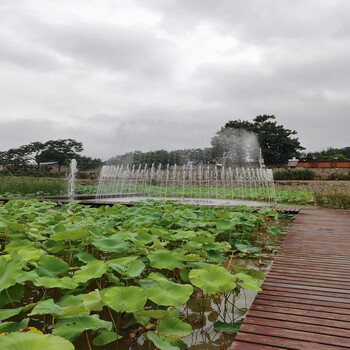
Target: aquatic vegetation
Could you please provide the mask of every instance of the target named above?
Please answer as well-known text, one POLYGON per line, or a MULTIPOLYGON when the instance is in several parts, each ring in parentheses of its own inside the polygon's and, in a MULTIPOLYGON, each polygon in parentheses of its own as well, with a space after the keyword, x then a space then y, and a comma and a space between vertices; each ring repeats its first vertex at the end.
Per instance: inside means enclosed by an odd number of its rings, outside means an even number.
POLYGON ((23 177, 2 177, 0 183, 0 198, 14 197, 23 196, 32 196, 54 195, 67 194, 67 183, 62 179, 55 179, 23 177))
MULTIPOLYGON (((238 256, 249 256, 269 250, 274 236, 281 232, 275 225, 276 213, 272 208, 260 209, 241 207, 232 209, 189 206, 170 202, 152 201, 137 204, 132 207, 118 205, 95 208, 79 205, 76 201, 62 207, 50 202, 16 200, 0 205, 0 240, 1 244, 0 273, 0 349, 21 343, 20 350, 41 343, 53 349, 73 349, 74 342, 82 337, 86 338, 85 349, 94 346, 103 346, 122 338, 132 341, 143 334, 159 349, 184 349, 187 345, 180 339, 192 333, 192 323, 182 308, 195 293, 217 302, 221 295, 232 301, 241 289, 261 291, 259 281, 264 276, 257 270, 234 266, 233 259, 238 256)), ((219 321, 216 329, 233 329, 238 326, 219 321)))
POLYGON ((333 209, 350 209, 350 192, 345 190, 328 190, 330 191, 320 192, 315 192, 314 196, 317 206, 333 209))

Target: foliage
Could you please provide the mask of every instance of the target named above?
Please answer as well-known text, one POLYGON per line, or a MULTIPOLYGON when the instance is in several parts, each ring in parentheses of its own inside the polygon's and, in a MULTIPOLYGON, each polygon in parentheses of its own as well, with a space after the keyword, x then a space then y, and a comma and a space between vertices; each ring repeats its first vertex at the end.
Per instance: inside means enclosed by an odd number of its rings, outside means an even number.
POLYGON ((257 134, 262 151, 265 164, 269 164, 286 163, 291 158, 298 155, 298 152, 304 149, 300 144, 298 138, 294 138, 291 136, 296 135, 296 131, 284 128, 284 125, 279 125, 274 121, 275 117, 274 115, 258 115, 252 122, 239 120, 229 121, 225 125, 217 134, 223 133, 226 128, 241 129, 257 134))
POLYGON ((133 164, 136 166, 147 164, 163 164, 165 167, 167 163, 168 164, 172 165, 176 164, 180 165, 185 164, 190 161, 197 163, 201 163, 205 164, 214 162, 212 148, 199 148, 195 149, 183 149, 171 151, 169 152, 165 150, 160 150, 145 152, 137 151, 131 152, 121 155, 117 155, 111 158, 107 162, 107 164, 112 165, 122 165, 133 164))
POLYGON ((331 160, 339 160, 341 161, 350 159, 350 147, 338 148, 334 148, 330 147, 325 150, 324 150, 317 152, 311 152, 302 154, 300 158, 302 160, 309 161, 326 160, 330 161, 331 160))
POLYGON ((28 167, 30 161, 37 163, 37 170, 40 170, 40 164, 44 162, 57 162, 59 166, 59 173, 61 165, 66 163, 73 158, 78 156, 78 155, 83 149, 82 143, 72 139, 61 139, 59 140, 50 140, 44 143, 38 142, 33 142, 27 145, 23 145, 16 149, 10 149, 5 152, 1 152, 0 159, 2 164, 15 169, 28 167))
POLYGON ((350 175, 336 172, 332 172, 334 173, 329 174, 326 179, 329 180, 335 181, 344 180, 350 180, 350 175))
POLYGON ((101 159, 97 158, 88 157, 84 156, 76 155, 74 157, 77 161, 77 165, 79 170, 82 171, 95 169, 99 168, 103 165, 103 161, 101 159))
POLYGON ((52 167, 46 167, 48 166, 43 167, 38 171, 32 167, 26 166, 25 168, 21 169, 8 169, 0 171, 0 177, 10 176, 13 177, 52 177, 56 178, 60 177, 64 177, 64 173, 55 173, 51 172, 52 167))
POLYGON ((40 156, 40 160, 46 162, 51 162, 53 161, 58 163, 59 168, 59 172, 62 165, 67 163, 70 160, 77 156, 83 149, 82 143, 77 141, 73 139, 62 139, 58 140, 51 140, 45 143, 45 148, 40 156))
POLYGON ((5 177, 1 178, 0 185, 0 197, 32 196, 53 195, 67 194, 67 184, 64 180, 60 179, 51 179, 31 178, 5 177))
POLYGON ((67 349, 73 348, 69 342, 73 342, 83 333, 97 345, 102 346, 122 337, 128 337, 132 329, 141 329, 154 344, 161 349, 179 349, 184 347, 180 337, 189 335, 192 329, 183 307, 193 294, 200 293, 217 302, 217 298, 233 299, 243 288, 259 291, 262 275, 258 271, 242 268, 232 271, 218 259, 219 254, 230 256, 232 262, 235 256, 252 256, 257 252, 261 252, 278 231, 275 227, 276 212, 270 208, 260 209, 241 207, 231 209, 225 208, 196 207, 167 202, 151 201, 137 204, 132 207, 119 206, 94 208, 80 205, 75 202, 60 207, 52 202, 27 201, 17 200, 0 205, 0 241, 2 249, 0 256, 1 271, 7 271, 0 277, 0 315, 2 319, 1 332, 5 332, 0 344, 25 344, 20 349, 29 348, 40 340, 54 348, 56 343, 67 349), (52 330, 52 334, 39 334, 31 337, 15 332, 34 323, 42 325, 40 333, 52 330), (29 300, 23 297, 23 293, 30 296, 29 300), (123 323, 123 330, 119 326, 119 321, 123 323), (24 321, 18 322, 17 315, 24 321))
POLYGON ((314 171, 307 169, 303 169, 305 170, 291 170, 279 171, 274 173, 274 179, 277 180, 313 180, 315 176, 315 175, 314 171))
POLYGON ((332 190, 334 191, 320 192, 315 192, 314 196, 317 206, 333 209, 350 209, 350 193, 349 191, 337 190, 332 190))

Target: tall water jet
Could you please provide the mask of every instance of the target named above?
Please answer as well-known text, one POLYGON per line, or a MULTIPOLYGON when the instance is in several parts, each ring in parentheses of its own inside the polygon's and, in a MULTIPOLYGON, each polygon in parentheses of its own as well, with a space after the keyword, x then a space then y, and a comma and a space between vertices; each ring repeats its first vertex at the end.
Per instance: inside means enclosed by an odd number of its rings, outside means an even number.
POLYGON ((78 171, 77 166, 77 161, 74 159, 73 158, 70 162, 70 168, 68 176, 68 193, 67 191, 68 199, 69 201, 73 201, 76 195, 75 190, 76 176, 78 171))

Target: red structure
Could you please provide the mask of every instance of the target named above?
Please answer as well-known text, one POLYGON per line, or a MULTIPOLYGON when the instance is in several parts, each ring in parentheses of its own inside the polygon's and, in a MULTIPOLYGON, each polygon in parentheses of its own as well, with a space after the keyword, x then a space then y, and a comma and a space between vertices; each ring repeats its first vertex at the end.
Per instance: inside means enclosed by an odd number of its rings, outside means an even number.
POLYGON ((332 160, 334 161, 300 161, 297 163, 297 167, 312 168, 350 168, 350 160, 344 161, 336 160, 332 160))

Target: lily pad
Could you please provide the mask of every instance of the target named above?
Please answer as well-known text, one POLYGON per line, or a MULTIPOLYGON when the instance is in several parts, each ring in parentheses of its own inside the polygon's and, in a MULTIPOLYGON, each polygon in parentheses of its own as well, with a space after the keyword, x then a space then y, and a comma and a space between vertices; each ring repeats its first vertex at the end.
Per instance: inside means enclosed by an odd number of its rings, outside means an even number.
POLYGON ((66 340, 58 336, 50 335, 52 334, 42 335, 30 332, 26 333, 18 333, 16 332, 0 338, 0 348, 6 350, 4 349, 19 350, 39 349, 62 350, 74 350, 73 344, 66 340))
POLYGON ((40 276, 44 276, 55 277, 60 274, 68 272, 68 264, 61 259, 54 256, 45 255, 41 256, 38 263, 38 267, 35 269, 36 273, 40 276))
POLYGON ((158 331, 166 336, 174 336, 183 337, 188 335, 192 333, 192 328, 190 324, 184 322, 177 318, 171 316, 160 319, 158 323, 158 331))
POLYGON ((163 350, 180 350, 180 348, 176 346, 174 346, 162 339, 153 332, 147 332, 147 336, 149 340, 151 340, 158 349, 163 350))
POLYGON ((60 315, 64 313, 64 309, 60 306, 56 305, 53 299, 49 299, 44 301, 39 301, 32 311, 29 315, 29 316, 36 315, 51 314, 56 315, 60 315))
POLYGON ((189 278, 192 284, 198 287, 208 294, 214 294, 218 292, 226 292, 232 290, 236 287, 236 279, 231 273, 227 271, 224 267, 211 265, 208 265, 201 269, 194 269, 190 271, 189 278))
POLYGON ((92 244, 100 250, 103 251, 107 252, 122 253, 129 249, 132 245, 130 243, 121 239, 116 235, 106 238, 101 238, 92 241, 92 244))
POLYGON ((58 321, 55 325, 53 332, 54 335, 60 336, 70 341, 74 341, 80 334, 86 330, 101 330, 105 329, 109 331, 112 329, 112 323, 107 321, 102 320, 101 321, 97 315, 93 315, 93 316, 70 318, 58 321))
POLYGON ((157 284, 144 290, 147 294, 149 299, 159 305, 166 306, 176 306, 174 307, 180 306, 187 302, 193 292, 193 287, 188 284, 179 284, 166 280, 159 280, 157 284))
POLYGON ((114 310, 118 312, 136 312, 142 310, 147 300, 147 296, 144 290, 139 287, 133 286, 127 287, 113 287, 107 290, 103 298, 104 302, 110 307, 114 310))
POLYGON ((102 261, 96 260, 92 260, 94 261, 90 261, 79 270, 74 273, 73 279, 78 283, 84 283, 94 278, 100 278, 107 270, 107 265, 102 261))
POLYGON ((17 283, 17 279, 23 274, 21 263, 18 261, 12 260, 8 261, 2 257, 0 257, 0 272, 1 270, 0 279, 0 291, 4 290, 16 284, 17 283))
POLYGON ((93 343, 94 345, 98 346, 102 346, 110 343, 118 339, 120 339, 123 337, 118 335, 114 332, 112 331, 102 330, 98 336, 94 338, 93 343))
POLYGON ((74 241, 90 236, 90 234, 88 230, 79 228, 77 228, 73 230, 68 230, 61 231, 51 236, 50 239, 54 241, 61 241, 59 240, 66 241, 74 241))
POLYGON ((83 303, 84 307, 91 311, 102 311, 103 308, 102 303, 101 297, 98 289, 94 291, 87 294, 83 297, 83 303))
POLYGON ((23 307, 18 307, 20 308, 10 309, 0 309, 0 320, 4 320, 13 316, 17 315, 22 311, 23 307))
POLYGON ((171 251, 165 250, 156 250, 158 251, 151 252, 147 257, 150 261, 150 265, 153 267, 161 269, 165 269, 174 270, 172 269, 178 268, 182 269, 184 266, 184 261, 178 254, 171 251))

